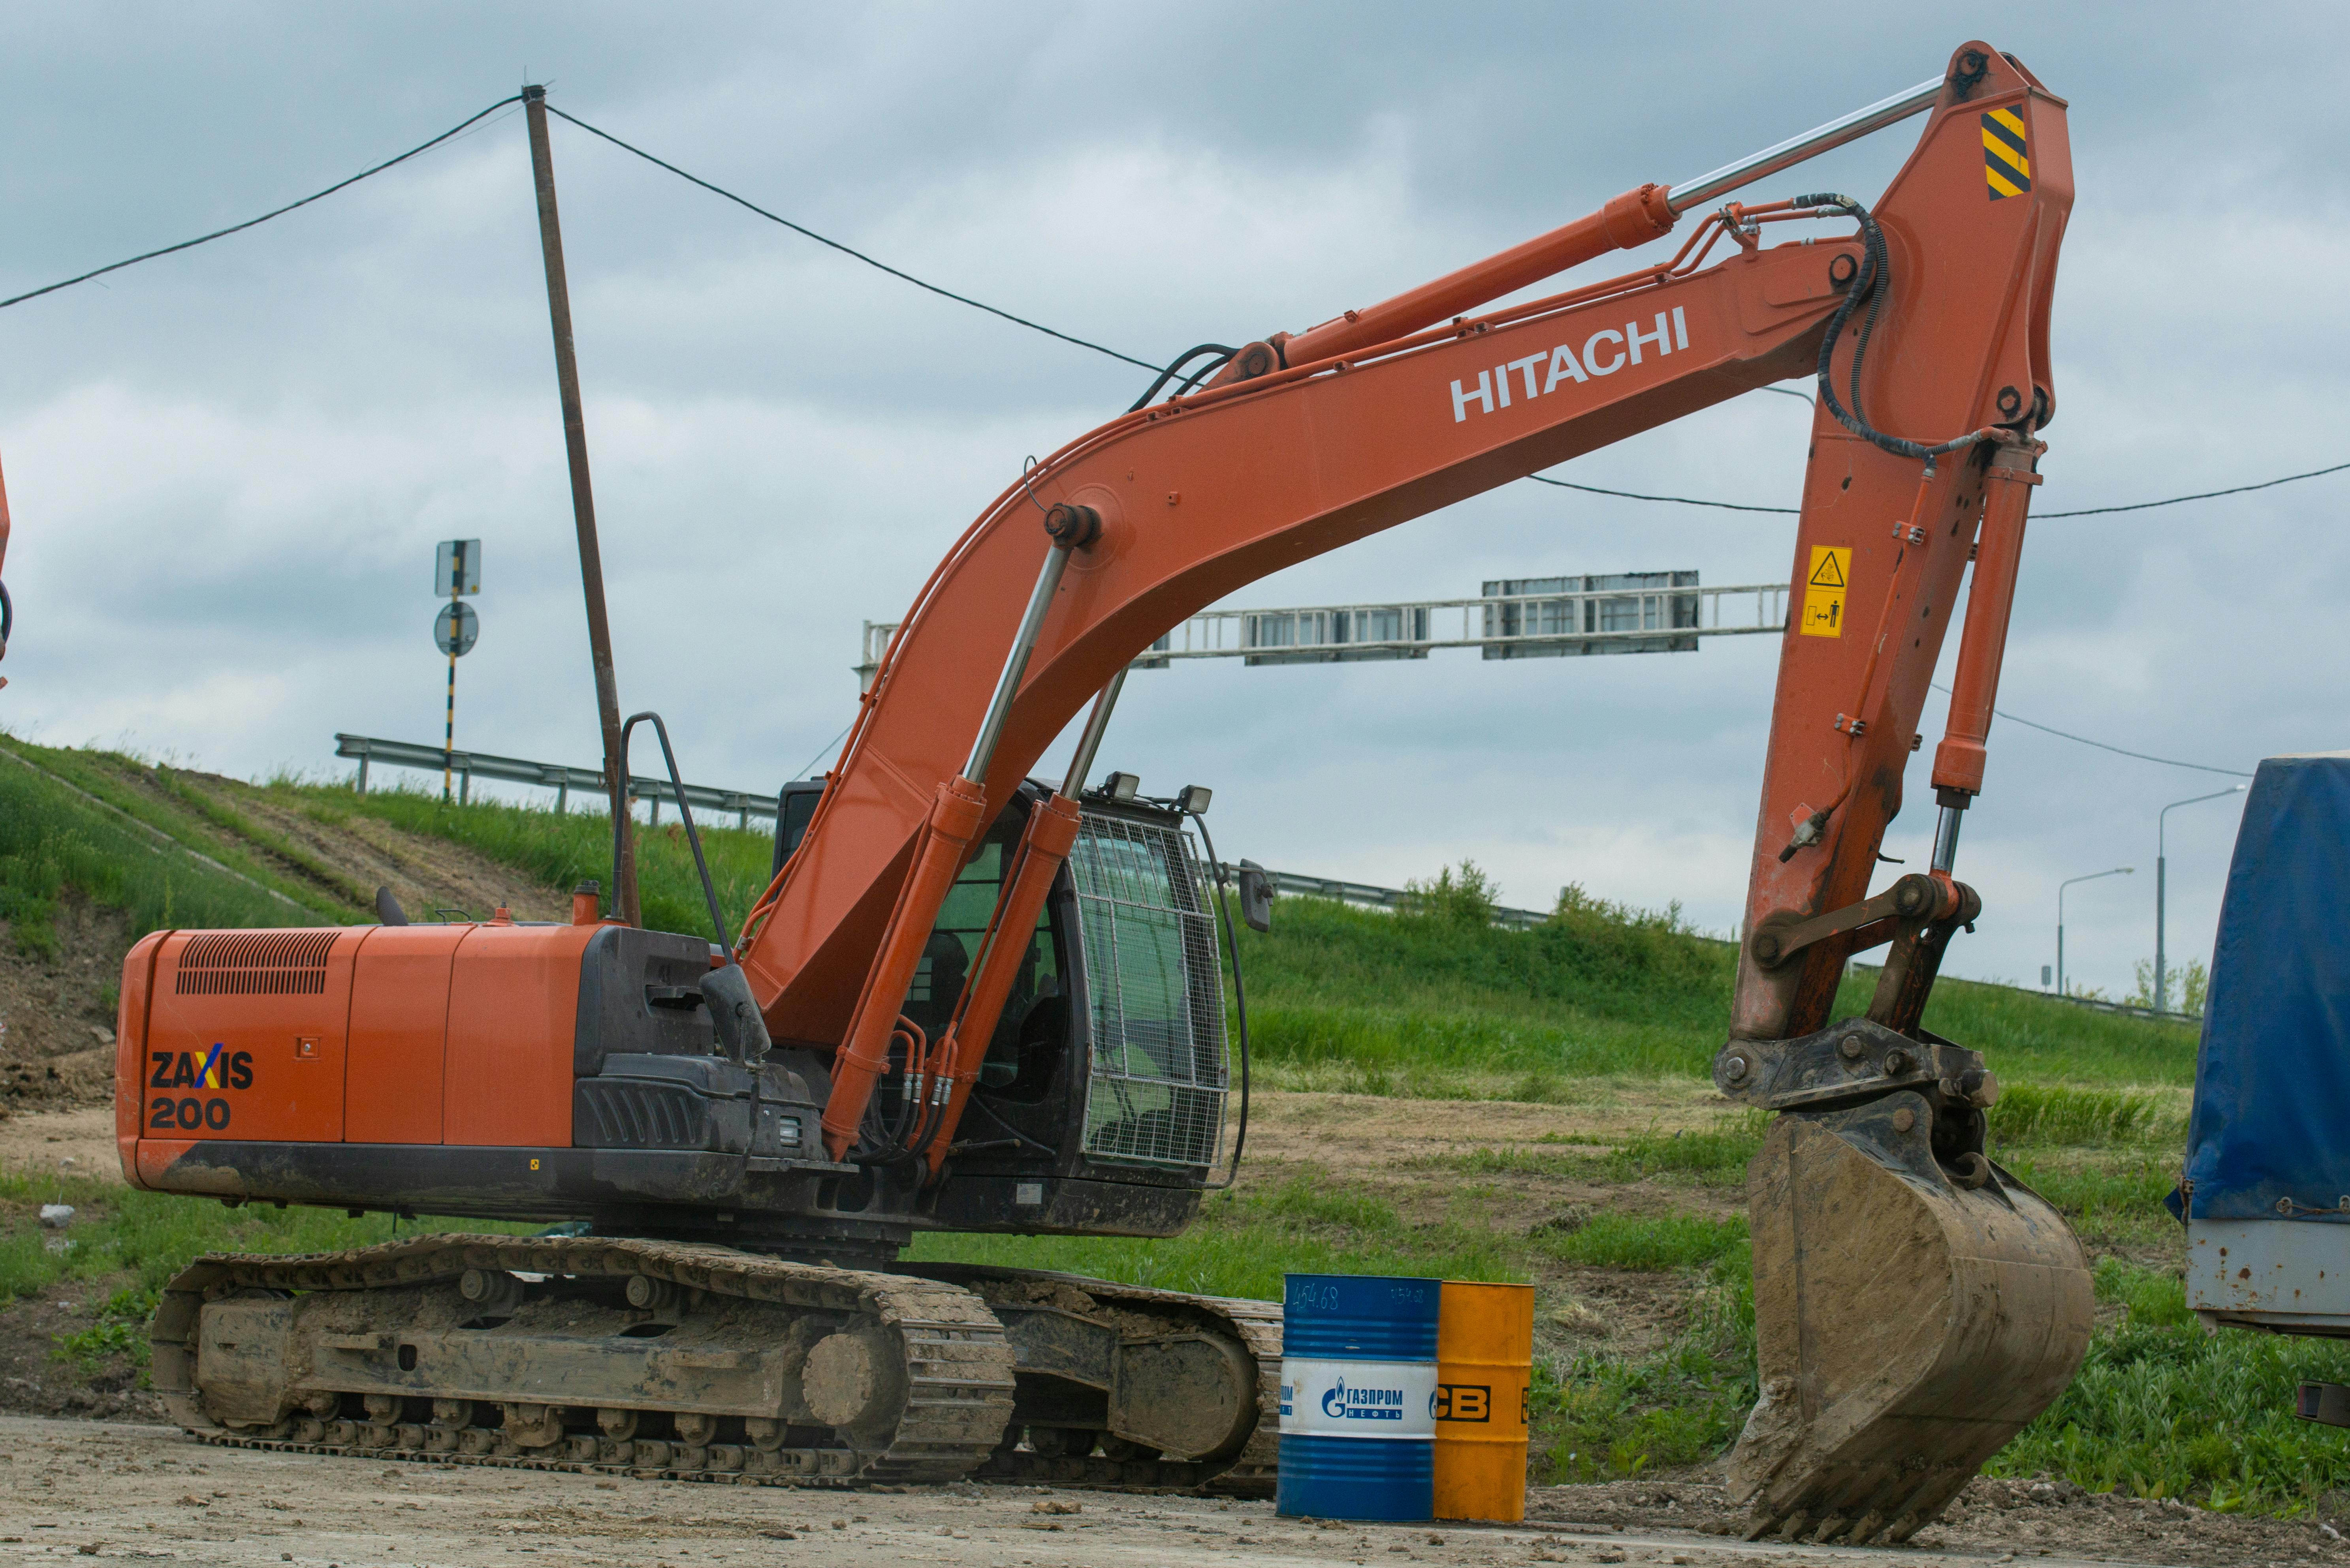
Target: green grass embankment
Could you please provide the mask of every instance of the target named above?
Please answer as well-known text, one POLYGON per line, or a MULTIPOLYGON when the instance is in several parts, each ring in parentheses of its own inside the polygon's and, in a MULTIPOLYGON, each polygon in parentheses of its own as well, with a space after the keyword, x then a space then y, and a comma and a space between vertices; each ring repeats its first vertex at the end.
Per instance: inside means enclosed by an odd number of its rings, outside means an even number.
MULTIPOLYGON (((434 791, 409 787, 376 788, 362 795, 347 787, 278 782, 265 787, 272 796, 296 805, 316 821, 331 825, 362 814, 417 835, 444 839, 528 874, 550 888, 567 889, 590 879, 610 890, 613 825, 608 815, 575 811, 558 815, 546 806, 488 802, 444 805, 434 791)), ((660 826, 637 825, 636 846, 641 917, 647 927, 715 939, 703 893, 684 832, 672 813, 660 826)), ((774 841, 767 833, 720 825, 705 819, 695 824, 730 935, 739 936, 743 918, 768 885, 774 841)))
MULTIPOLYGON (((0 912, 29 950, 46 951, 47 912, 66 887, 129 914, 134 936, 163 927, 236 927, 371 922, 374 890, 269 822, 266 808, 295 812, 328 830, 364 816, 466 848, 561 891, 586 880, 610 881, 611 832, 608 815, 489 801, 444 805, 433 788, 400 784, 368 792, 285 778, 256 785, 191 773, 113 752, 39 746, 0 733, 0 912)), ((643 918, 659 929, 714 935, 686 837, 673 816, 658 826, 637 825, 638 866, 643 918)), ((722 908, 733 929, 767 884, 773 841, 767 833, 697 822, 722 908)))
POLYGON ((148 808, 82 763, 80 753, 62 753, 2 738, 0 763, 0 914, 19 948, 41 957, 54 953, 57 939, 51 919, 68 888, 128 916, 132 938, 165 927, 312 923, 332 907, 285 884, 252 861, 237 867, 235 855, 189 851, 201 837, 192 816, 148 808))
MULTIPOLYGON (((1616 1075, 1704 1077, 1727 1032, 1735 950, 1662 918, 1597 908, 1569 909, 1543 926, 1517 930, 1434 915, 1397 915, 1306 898, 1278 900, 1271 934, 1241 933, 1255 1060, 1270 1085, 1438 1097, 1465 1093, 1533 1100, 1560 1098, 1568 1079, 1616 1075)), ((2045 1083, 2184 1085, 2191 1081, 2196 1036, 2189 1028, 2108 1014, 2010 988, 1943 979, 1924 1019, 1929 1029, 1988 1053, 2003 1078, 2045 1083)), ((1837 1017, 1866 1012, 1875 976, 1848 977, 1837 998, 1837 1017)))

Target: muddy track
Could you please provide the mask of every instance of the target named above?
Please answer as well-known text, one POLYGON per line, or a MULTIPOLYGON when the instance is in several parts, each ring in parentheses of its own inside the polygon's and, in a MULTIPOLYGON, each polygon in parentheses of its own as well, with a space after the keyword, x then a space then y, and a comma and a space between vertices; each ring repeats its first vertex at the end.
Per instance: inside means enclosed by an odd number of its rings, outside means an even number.
POLYGON ((169 1283, 154 1318, 152 1381, 174 1420, 206 1441, 345 1455, 790 1484, 803 1481, 920 1482, 960 1480, 993 1452, 1011 1415, 1013 1353, 1002 1326, 976 1296, 958 1287, 906 1276, 833 1269, 696 1244, 591 1239, 436 1236, 338 1254, 289 1257, 218 1253, 198 1259, 169 1283), (677 1443, 556 1436, 552 1441, 526 1444, 496 1427, 296 1417, 237 1428, 213 1419, 195 1386, 197 1338, 205 1303, 236 1292, 352 1292, 453 1283, 470 1271, 579 1277, 648 1278, 710 1297, 761 1302, 831 1314, 880 1330, 902 1348, 903 1408, 884 1449, 677 1443))
POLYGON ((193 1436, 216 1445, 315 1454, 750 1484, 907 1484, 975 1479, 1149 1490, 1210 1489, 1232 1496, 1270 1496, 1277 1464, 1280 1310, 1276 1303, 1222 1300, 1037 1272, 939 1265, 910 1273, 859 1272, 700 1244, 608 1239, 440 1235, 328 1255, 212 1254, 196 1260, 168 1284, 151 1327, 153 1386, 171 1417, 193 1436), (333 1344, 363 1360, 391 1353, 401 1331, 415 1323, 416 1292, 506 1277, 660 1282, 694 1302, 764 1303, 878 1332, 901 1349, 902 1407, 884 1447, 788 1445, 780 1421, 764 1438, 740 1443, 568 1434, 555 1405, 442 1401, 431 1423, 413 1419, 427 1396, 393 1393, 368 1402, 367 1419, 357 1419, 348 1392, 304 1406, 298 1390, 270 1390, 267 1417, 242 1420, 195 1386, 205 1304, 259 1294, 377 1293, 382 1319, 360 1307, 333 1344), (1014 1445, 1014 1346, 990 1304, 1049 1302, 1132 1320, 1145 1332, 1191 1326, 1237 1340, 1255 1363, 1255 1417, 1239 1450, 1206 1460, 1039 1454, 1014 1445), (475 1419, 495 1409, 497 1425, 475 1419))

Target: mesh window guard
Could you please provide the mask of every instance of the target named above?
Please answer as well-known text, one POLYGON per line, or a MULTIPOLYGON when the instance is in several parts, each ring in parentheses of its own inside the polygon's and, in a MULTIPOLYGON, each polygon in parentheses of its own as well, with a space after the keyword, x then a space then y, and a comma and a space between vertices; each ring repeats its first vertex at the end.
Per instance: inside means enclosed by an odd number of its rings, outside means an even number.
POLYGON ((1089 1013, 1091 1053, 1084 1128, 1084 1152, 1097 1160, 1206 1168, 1217 1160, 1228 1080, 1225 1022, 1213 917, 1201 867, 1182 826, 1087 812, 1068 863, 1077 899, 1089 1013))

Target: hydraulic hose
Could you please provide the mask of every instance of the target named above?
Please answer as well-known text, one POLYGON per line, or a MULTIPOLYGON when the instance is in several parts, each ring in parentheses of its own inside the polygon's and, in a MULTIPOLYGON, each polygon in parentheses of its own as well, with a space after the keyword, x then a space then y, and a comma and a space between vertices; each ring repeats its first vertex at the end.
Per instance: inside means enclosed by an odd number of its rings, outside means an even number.
POLYGON ((1171 360, 1145 392, 1126 411, 1129 413, 1139 411, 1151 402, 1167 384, 1182 373, 1185 366, 1201 355, 1218 356, 1191 376, 1180 391, 1187 391, 1205 376, 1212 373, 1232 358, 1236 350, 1229 346, 1210 342, 1194 346, 1171 360))
POLYGON ((1931 445, 1880 431, 1868 423, 1861 406, 1860 379, 1869 342, 1892 287, 1888 252, 1879 225, 1862 202, 1837 193, 1817 193, 1794 198, 1794 206, 1834 209, 1854 218, 1860 227, 1865 250, 1861 267, 1825 329, 1817 363, 1817 384, 1824 405, 1849 431, 1893 455, 1931 462, 1936 457, 1981 441, 2001 440, 2005 432, 1990 426, 1931 445), (1837 399, 1831 375, 1832 358, 1847 322, 1865 303, 1868 308, 1856 337, 1847 379, 1850 410, 1837 399))

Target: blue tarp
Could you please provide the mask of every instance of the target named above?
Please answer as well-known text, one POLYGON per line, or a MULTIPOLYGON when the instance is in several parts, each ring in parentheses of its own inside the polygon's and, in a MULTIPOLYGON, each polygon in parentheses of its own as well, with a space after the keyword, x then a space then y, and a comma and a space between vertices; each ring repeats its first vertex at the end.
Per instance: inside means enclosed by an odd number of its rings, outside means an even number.
POLYGON ((2189 1134, 2185 1187, 2196 1219, 2269 1219, 2324 1210, 2331 1220, 2350 1221, 2337 1208, 2350 1193, 2350 752, 2269 758, 2261 763, 2246 802, 2219 924, 2189 1134))

